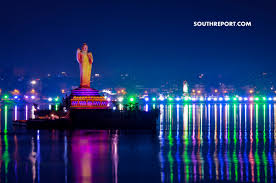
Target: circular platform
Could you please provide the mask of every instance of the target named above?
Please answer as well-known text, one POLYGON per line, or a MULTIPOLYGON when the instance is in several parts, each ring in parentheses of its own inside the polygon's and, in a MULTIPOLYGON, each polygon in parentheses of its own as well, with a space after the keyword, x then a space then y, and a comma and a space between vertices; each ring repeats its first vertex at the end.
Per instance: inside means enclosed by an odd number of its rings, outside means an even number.
POLYGON ((90 88, 78 88, 73 90, 72 89, 71 100, 71 109, 107 109, 108 107, 108 102, 105 98, 105 97, 100 95, 98 90, 97 90, 90 88))
POLYGON ((100 96, 99 91, 91 88, 79 88, 72 90, 72 96, 100 96))

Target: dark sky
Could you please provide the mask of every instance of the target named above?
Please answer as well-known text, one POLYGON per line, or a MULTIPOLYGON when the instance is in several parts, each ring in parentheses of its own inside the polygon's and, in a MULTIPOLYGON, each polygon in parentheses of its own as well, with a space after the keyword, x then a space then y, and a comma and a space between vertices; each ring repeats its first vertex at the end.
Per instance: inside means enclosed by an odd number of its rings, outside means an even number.
POLYGON ((83 42, 87 43, 94 56, 93 72, 103 73, 109 77, 113 77, 121 72, 133 73, 142 80, 171 79, 187 79, 199 73, 204 73, 208 76, 216 76, 221 75, 235 78, 244 77, 255 72, 273 72, 276 67, 276 20, 275 4, 269 1, 261 1, 255 2, 251 0, 187 1, 109 1, 102 0, 96 1, 50 1, 27 1, 18 0, 1 2, 0 13, 0 44, 1 48, 0 53, 1 67, 0 71, 5 69, 20 70, 37 75, 64 71, 76 77, 79 73, 77 62, 75 58, 76 50, 83 42), (193 27, 193 21, 252 21, 252 27, 193 27))

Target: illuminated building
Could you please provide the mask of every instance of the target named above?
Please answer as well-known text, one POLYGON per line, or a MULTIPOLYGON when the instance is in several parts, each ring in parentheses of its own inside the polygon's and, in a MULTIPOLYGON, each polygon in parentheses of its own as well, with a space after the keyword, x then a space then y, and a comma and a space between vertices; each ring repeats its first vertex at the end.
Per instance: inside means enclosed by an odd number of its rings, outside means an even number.
POLYGON ((184 81, 183 84, 183 92, 184 96, 188 95, 188 85, 187 81, 184 81))

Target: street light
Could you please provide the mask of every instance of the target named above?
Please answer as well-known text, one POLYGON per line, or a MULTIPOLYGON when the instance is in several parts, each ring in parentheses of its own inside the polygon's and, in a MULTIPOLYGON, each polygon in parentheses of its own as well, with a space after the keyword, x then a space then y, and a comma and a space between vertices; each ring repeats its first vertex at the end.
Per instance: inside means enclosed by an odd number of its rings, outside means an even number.
POLYGON ((36 80, 32 80, 30 83, 33 85, 37 84, 36 80))

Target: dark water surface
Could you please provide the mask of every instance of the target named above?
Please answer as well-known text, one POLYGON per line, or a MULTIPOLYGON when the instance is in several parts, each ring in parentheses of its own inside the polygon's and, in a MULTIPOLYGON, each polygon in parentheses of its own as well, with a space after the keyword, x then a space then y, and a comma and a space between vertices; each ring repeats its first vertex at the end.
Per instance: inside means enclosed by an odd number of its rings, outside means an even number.
POLYGON ((156 132, 146 131, 90 130, 63 131, 53 130, 30 130, 20 127, 15 127, 11 124, 13 119, 24 119, 32 116, 32 107, 28 106, 26 111, 26 106, 5 106, 1 106, 0 170, 1 182, 108 182, 202 182, 206 181, 211 182, 217 181, 222 182, 274 182, 276 173, 276 153, 275 149, 276 139, 276 104, 244 104, 178 105, 158 105, 142 106, 146 111, 152 107, 159 108, 161 113, 156 132))

